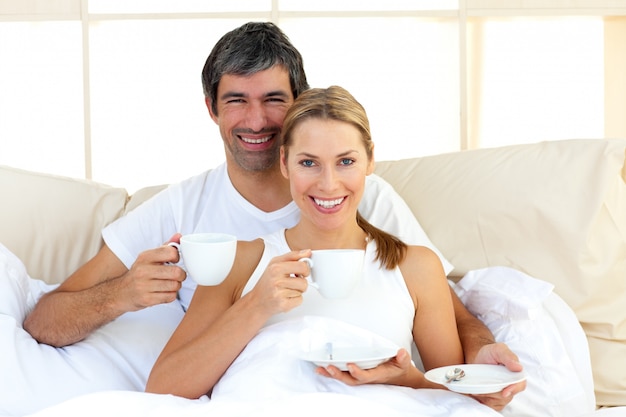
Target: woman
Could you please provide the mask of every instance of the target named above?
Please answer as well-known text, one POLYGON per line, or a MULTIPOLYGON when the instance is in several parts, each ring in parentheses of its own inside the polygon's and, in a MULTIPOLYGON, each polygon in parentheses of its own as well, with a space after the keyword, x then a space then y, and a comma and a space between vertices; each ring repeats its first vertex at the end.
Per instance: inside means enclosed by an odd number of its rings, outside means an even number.
POLYGON ((159 357, 149 378, 146 390, 194 398, 207 394, 259 330, 271 323, 306 314, 326 315, 355 324, 386 337, 402 347, 393 359, 372 369, 362 370, 352 363, 344 373, 332 366, 317 369, 318 373, 350 384, 381 383, 413 387, 441 387, 426 380, 423 373, 410 363, 410 342, 415 342, 426 369, 463 362, 461 344, 457 333, 450 292, 439 258, 428 248, 408 245, 370 225, 356 211, 364 190, 365 179, 374 169, 373 145, 365 110, 347 91, 339 87, 309 90, 300 96, 287 113, 283 127, 283 144, 281 148, 281 172, 289 180, 292 197, 301 210, 301 220, 293 227, 250 242, 239 242, 234 266, 224 282, 216 287, 198 287, 186 315, 159 357), (368 259, 360 287, 346 300, 326 300, 309 287, 305 278, 310 272, 308 264, 298 260, 311 255, 311 249, 364 248, 368 259))

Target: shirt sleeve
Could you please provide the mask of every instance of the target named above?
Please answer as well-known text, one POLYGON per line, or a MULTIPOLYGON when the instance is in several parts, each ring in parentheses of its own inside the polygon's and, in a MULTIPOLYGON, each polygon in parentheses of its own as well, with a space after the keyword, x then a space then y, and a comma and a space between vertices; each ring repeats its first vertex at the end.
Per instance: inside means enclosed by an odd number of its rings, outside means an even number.
POLYGON ((173 187, 169 187, 104 228, 102 234, 105 243, 129 270, 141 252, 162 245, 173 235, 178 231, 174 218, 174 208, 171 203, 172 199, 173 187))
POLYGON ((435 246, 427 235, 407 204, 388 182, 376 174, 372 174, 367 177, 365 191, 359 209, 360 214, 373 225, 399 238, 407 244, 425 246, 434 251, 440 257, 446 276, 454 269, 453 265, 447 260, 439 249, 435 246))

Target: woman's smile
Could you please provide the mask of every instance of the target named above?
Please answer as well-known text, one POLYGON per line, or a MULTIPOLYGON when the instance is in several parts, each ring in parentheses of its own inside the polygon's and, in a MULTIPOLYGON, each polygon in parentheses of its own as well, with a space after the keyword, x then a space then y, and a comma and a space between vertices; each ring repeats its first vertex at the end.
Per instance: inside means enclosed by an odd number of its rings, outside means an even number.
POLYGON ((346 198, 345 196, 343 197, 332 199, 324 199, 313 197, 311 197, 315 204, 321 208, 330 210, 342 204, 346 198))

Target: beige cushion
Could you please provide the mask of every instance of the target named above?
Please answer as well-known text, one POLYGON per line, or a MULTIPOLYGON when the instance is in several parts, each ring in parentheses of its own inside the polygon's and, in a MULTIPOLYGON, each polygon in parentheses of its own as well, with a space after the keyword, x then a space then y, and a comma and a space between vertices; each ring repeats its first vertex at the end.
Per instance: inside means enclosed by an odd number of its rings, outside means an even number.
POLYGON ((87 181, 20 170, 0 165, 0 193, 2 197, 0 223, 0 242, 18 256, 25 264, 30 275, 50 283, 60 282, 97 253, 102 244, 100 230, 122 213, 128 196, 125 190, 87 181))
POLYGON ((590 345, 598 405, 626 404, 626 209, 625 160, 626 140, 610 140, 571 140, 468 151, 400 161, 378 163, 376 172, 390 182, 408 203, 431 239, 455 267, 451 275, 460 277, 470 270, 491 266, 509 266, 554 284, 556 291, 573 309, 591 341, 590 345))
POLYGON ((124 212, 124 214, 128 213, 141 204, 160 192, 168 186, 166 185, 158 185, 154 186, 150 186, 140 189, 133 193, 126 205, 124 212))

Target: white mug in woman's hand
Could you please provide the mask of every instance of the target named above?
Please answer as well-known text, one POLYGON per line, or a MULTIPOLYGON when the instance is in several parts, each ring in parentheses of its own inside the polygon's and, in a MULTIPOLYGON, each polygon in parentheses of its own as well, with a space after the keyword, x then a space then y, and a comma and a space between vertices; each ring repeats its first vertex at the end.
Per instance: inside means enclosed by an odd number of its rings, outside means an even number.
POLYGON ((325 250, 313 250, 310 258, 301 258, 300 260, 308 263, 311 270, 311 275, 308 279, 310 285, 316 288, 325 298, 334 299, 345 298, 349 296, 359 283, 362 276, 365 250, 355 249, 327 249, 325 250))
POLYGON ((199 285, 218 285, 224 281, 231 269, 235 258, 237 243, 236 237, 232 235, 220 233, 198 233, 181 236, 180 244, 173 242, 168 244, 175 247, 179 250, 180 257, 184 264, 183 268, 192 279, 199 285))

